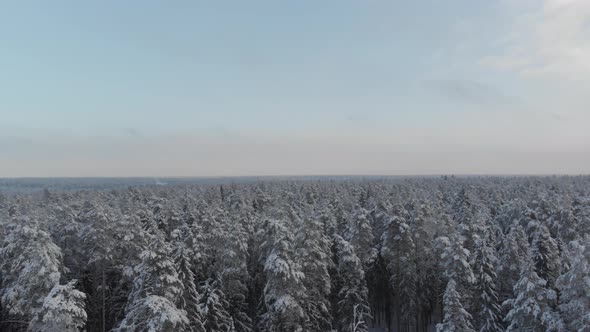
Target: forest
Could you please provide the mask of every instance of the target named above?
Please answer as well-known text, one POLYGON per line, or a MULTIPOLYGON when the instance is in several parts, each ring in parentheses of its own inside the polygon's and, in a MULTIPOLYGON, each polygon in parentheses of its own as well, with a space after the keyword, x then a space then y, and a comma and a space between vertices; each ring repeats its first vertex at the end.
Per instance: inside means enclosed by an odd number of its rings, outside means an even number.
POLYGON ((133 186, 101 189, 0 192, 0 331, 90 331, 294 332, 441 331, 447 332, 544 331, 590 331, 590 176, 515 177, 440 177, 309 179, 278 179, 261 181, 133 186))

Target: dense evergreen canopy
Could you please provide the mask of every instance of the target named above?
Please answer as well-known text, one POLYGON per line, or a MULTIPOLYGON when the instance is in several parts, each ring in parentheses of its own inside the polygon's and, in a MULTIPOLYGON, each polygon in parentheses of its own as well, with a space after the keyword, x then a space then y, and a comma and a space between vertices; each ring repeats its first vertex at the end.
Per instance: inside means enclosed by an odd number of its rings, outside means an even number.
POLYGON ((590 331, 590 233, 590 177, 483 177, 307 179, 267 180, 217 184, 150 186, 111 190, 51 191, 0 195, 0 331, 76 331, 313 332, 365 332, 372 328, 403 332, 432 330, 437 326, 439 331, 590 331))

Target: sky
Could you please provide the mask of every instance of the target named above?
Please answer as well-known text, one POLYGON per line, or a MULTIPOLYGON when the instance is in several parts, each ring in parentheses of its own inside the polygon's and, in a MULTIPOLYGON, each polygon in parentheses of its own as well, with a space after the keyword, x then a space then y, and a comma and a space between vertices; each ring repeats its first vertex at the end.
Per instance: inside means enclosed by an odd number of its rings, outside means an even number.
POLYGON ((590 174, 590 0, 534 0, 308 1, 36 1, 0 2, 0 177, 325 175, 516 174, 590 174))

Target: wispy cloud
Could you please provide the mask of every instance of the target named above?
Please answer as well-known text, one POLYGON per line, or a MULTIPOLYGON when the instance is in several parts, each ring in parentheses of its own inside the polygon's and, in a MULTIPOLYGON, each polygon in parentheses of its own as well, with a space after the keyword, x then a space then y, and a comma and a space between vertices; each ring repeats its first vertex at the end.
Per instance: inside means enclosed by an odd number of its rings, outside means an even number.
POLYGON ((504 70, 512 70, 525 78, 557 77, 572 80, 590 79, 590 1, 584 0, 546 0, 533 2, 534 6, 530 7, 520 14, 512 25, 510 34, 503 38, 501 44, 502 51, 483 57, 482 64, 504 70))
POLYGON ((447 79, 443 80, 435 80, 427 81, 426 85, 452 101, 470 104, 480 106, 499 106, 515 102, 516 98, 505 93, 493 85, 472 80, 458 79, 447 79))

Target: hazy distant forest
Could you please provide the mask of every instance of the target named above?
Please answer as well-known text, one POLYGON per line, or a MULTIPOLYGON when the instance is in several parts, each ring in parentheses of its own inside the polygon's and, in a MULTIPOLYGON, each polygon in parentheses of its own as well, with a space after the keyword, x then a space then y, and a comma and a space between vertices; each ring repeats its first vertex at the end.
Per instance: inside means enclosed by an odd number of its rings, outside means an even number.
POLYGON ((0 331, 90 331, 308 332, 423 331, 590 331, 590 177, 444 177, 429 178, 276 180, 212 184, 176 184, 93 190, 50 190, 0 194, 0 331))

